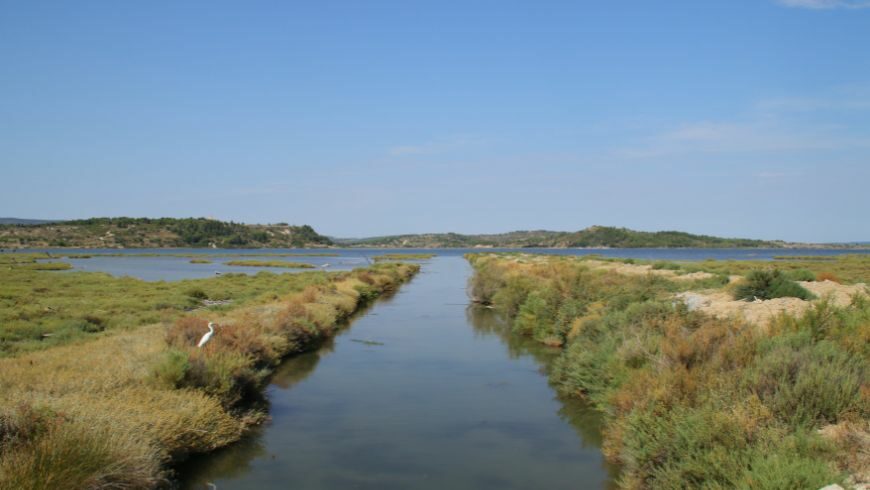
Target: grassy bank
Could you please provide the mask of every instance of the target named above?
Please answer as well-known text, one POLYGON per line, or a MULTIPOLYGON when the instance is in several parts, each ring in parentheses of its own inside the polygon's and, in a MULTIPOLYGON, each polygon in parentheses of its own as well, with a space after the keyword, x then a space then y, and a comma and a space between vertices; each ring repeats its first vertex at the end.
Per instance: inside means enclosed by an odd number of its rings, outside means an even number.
POLYGON ((655 261, 647 260, 607 258, 600 256, 590 256, 586 259, 649 265, 653 270, 672 270, 680 274, 688 274, 700 271, 725 275, 743 275, 760 268, 776 268, 792 280, 813 281, 829 280, 840 283, 848 284, 861 282, 870 284, 870 254, 845 254, 833 256, 777 256, 773 262, 750 260, 715 260, 711 259, 700 261, 655 261))
POLYGON ((836 307, 822 300, 800 317, 778 316, 768 325, 754 325, 730 318, 715 318, 690 309, 673 295, 677 291, 714 287, 715 281, 703 279, 688 281, 653 273, 623 274, 616 270, 591 267, 589 261, 571 258, 522 256, 470 255, 475 271, 471 291, 478 301, 493 304, 509 318, 515 332, 563 348, 550 377, 562 393, 586 398, 605 414, 604 451, 608 459, 622 466, 621 488, 819 488, 833 482, 844 483, 849 474, 863 480, 870 465, 870 385, 870 299, 857 295, 850 306, 836 307))
POLYGON ((157 253, 153 252, 145 253, 119 253, 97 252, 85 254, 68 254, 55 250, 51 252, 45 252, 46 257, 64 257, 72 259, 84 259, 96 257, 132 258, 151 257, 168 257, 201 259, 228 258, 274 257, 335 257, 340 254, 334 253, 324 253, 320 252, 304 253, 192 253, 157 253))
MULTIPOLYGON (((88 488, 152 488, 166 485, 171 476, 168 467, 189 454, 209 451, 237 440, 247 426, 264 417, 247 402, 257 398, 270 371, 282 358, 311 348, 321 339, 333 335, 343 320, 368 301, 397 287, 419 270, 414 264, 383 264, 350 272, 287 274, 268 274, 222 282, 220 278, 174 283, 148 283, 93 273, 62 274, 13 268, 22 288, 46 288, 51 281, 77 275, 73 298, 65 297, 65 287, 31 294, 64 304, 54 311, 72 318, 88 310, 106 310, 106 330, 33 352, 27 343, 11 343, 20 349, 0 362, 0 489, 88 488), (184 313, 182 309, 162 307, 168 300, 190 305, 188 293, 177 294, 192 286, 207 296, 233 290, 238 302, 215 309, 204 309, 184 313), (218 325, 212 338, 202 349, 195 346, 211 321, 218 325), (129 324, 112 324, 113 315, 126 315, 137 320, 129 324), (137 288, 132 297, 118 286, 137 288), (155 316, 148 322, 147 311, 155 316)), ((10 295, 21 298, 21 288, 10 295)), ((7 335, 5 322, 0 334, 7 335)))
POLYGON ((211 306, 209 310, 218 310, 268 302, 310 286, 324 283, 327 277, 317 274, 278 274, 263 270, 256 275, 226 274, 214 278, 165 282, 148 282, 129 277, 114 277, 104 273, 86 272, 36 272, 57 269, 69 269, 69 264, 40 261, 42 254, 8 254, 0 254, 0 357, 86 340, 111 332, 157 323, 167 324, 194 309, 205 307, 208 300, 227 304, 223 306, 211 306))
POLYGON ((256 267, 294 268, 312 269, 317 267, 312 264, 297 262, 293 262, 277 260, 270 261, 254 260, 233 260, 225 262, 225 265, 233 266, 256 267))
POLYGON ((437 255, 433 253, 391 253, 389 254, 383 254, 374 256, 373 260, 377 262, 379 261, 396 260, 429 260, 437 255))

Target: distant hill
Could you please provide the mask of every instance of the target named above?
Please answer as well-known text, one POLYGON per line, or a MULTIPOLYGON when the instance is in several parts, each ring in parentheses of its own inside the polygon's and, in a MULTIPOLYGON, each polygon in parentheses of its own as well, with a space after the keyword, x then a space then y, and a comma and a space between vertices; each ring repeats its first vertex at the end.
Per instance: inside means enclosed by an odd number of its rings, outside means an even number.
POLYGON ((123 248, 200 247, 237 248, 284 248, 328 246, 333 242, 307 225, 291 226, 284 223, 265 225, 253 225, 200 218, 119 218, 99 218, 43 223, 24 223, 0 224, 0 248, 44 247, 123 248))
POLYGON ((725 238, 674 231, 646 232, 614 227, 594 226, 575 232, 550 231, 546 230, 518 231, 496 234, 468 234, 446 233, 394 235, 365 238, 332 238, 321 235, 308 225, 294 226, 283 223, 262 225, 227 222, 204 218, 135 218, 119 217, 63 221, 0 218, 0 248, 80 247, 85 248, 167 248, 171 247, 264 248, 296 248, 334 246, 345 247, 400 248, 790 248, 797 247, 820 248, 867 248, 867 243, 837 244, 804 244, 737 238, 725 238))
POLYGON ((673 231, 645 232, 615 227, 593 226, 576 232, 565 232, 541 230, 531 231, 518 231, 499 234, 487 234, 467 235, 452 233, 399 235, 357 239, 333 239, 338 245, 356 247, 416 248, 465 247, 527 248, 531 247, 552 248, 733 248, 777 248, 786 246, 785 242, 757 240, 737 238, 724 238, 673 231))
POLYGON ((61 221, 59 220, 51 220, 29 219, 25 219, 6 217, 8 218, 0 218, 0 225, 35 225, 53 223, 61 221))

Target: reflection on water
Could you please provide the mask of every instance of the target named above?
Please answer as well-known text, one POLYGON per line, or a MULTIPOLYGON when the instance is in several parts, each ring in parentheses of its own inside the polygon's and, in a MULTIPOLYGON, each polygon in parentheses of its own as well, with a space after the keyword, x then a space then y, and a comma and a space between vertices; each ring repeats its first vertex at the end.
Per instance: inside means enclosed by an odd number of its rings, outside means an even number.
POLYGON ((286 390, 305 379, 316 367, 322 358, 328 355, 333 351, 334 343, 334 339, 329 339, 316 351, 302 354, 289 359, 281 364, 276 370, 270 381, 273 386, 286 390))
POLYGON ((188 460, 176 470, 178 474, 183 474, 185 478, 193 482, 188 488, 208 488, 207 482, 212 480, 235 479, 251 471, 251 462, 258 458, 268 457, 263 442, 262 435, 265 427, 256 427, 238 442, 229 447, 221 449, 207 455, 197 455, 188 460))
MULTIPOLYGON (((530 356, 534 358, 540 367, 542 373, 548 376, 552 361, 562 352, 560 348, 546 346, 527 337, 516 335, 511 332, 510 324, 495 310, 479 306, 469 306, 466 311, 468 320, 476 332, 482 335, 496 335, 507 348, 511 358, 518 358, 522 356, 530 356)), ((584 447, 599 448, 603 445, 601 430, 604 415, 592 408, 582 399, 566 396, 556 393, 556 397, 561 405, 558 415, 576 430, 584 447)), ((614 479, 618 472, 618 468, 612 465, 606 465, 607 471, 614 479)))
POLYGON ((220 490, 241 488, 368 489, 450 489, 606 488, 612 480, 612 471, 601 457, 598 415, 578 401, 560 399, 547 383, 546 370, 557 351, 510 334, 508 327, 493 311, 469 306, 464 286, 471 270, 461 257, 440 257, 425 265, 423 272, 391 299, 378 303, 338 336, 315 351, 290 359, 275 373, 267 394, 272 420, 235 445, 214 454, 196 457, 179 469, 182 489, 199 489, 212 481, 220 490))

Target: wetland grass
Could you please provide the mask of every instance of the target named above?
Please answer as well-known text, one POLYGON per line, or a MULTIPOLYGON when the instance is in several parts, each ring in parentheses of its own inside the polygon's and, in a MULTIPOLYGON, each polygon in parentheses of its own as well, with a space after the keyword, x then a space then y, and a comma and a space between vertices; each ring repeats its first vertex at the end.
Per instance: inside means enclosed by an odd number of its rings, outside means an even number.
POLYGON ((256 267, 267 267, 288 268, 311 269, 317 268, 313 264, 297 262, 292 262, 277 260, 268 261, 256 260, 232 260, 225 263, 227 265, 233 266, 256 267))
POLYGON ((373 257, 373 260, 377 262, 380 261, 384 261, 393 260, 397 261, 406 260, 427 260, 432 258, 437 255, 433 253, 391 253, 387 254, 377 255, 373 257))
POLYGON ((383 264, 350 272, 286 274, 226 275, 219 278, 171 283, 153 283, 95 273, 74 273, 59 275, 27 268, 26 259, 0 267, 2 313, 16 322, 12 330, 7 322, 0 323, 7 355, 0 362, 0 489, 84 488, 151 488, 168 486, 168 466, 192 453, 208 452, 237 440, 247 426, 264 418, 245 403, 258 396, 265 378, 282 357, 309 349, 313 343, 334 333, 341 321, 366 302, 397 287, 420 269, 417 265, 383 264), (89 333, 77 328, 75 336, 51 335, 53 347, 28 338, 18 338, 15 331, 45 332, 48 327, 75 321, 101 325, 104 331, 89 333), (233 308, 184 314, 185 306, 214 296, 234 296, 233 308), (212 341, 202 348, 195 347, 209 320, 220 326, 212 341), (17 310, 32 301, 36 303, 22 314, 17 310))
MULTIPOLYGON (((563 348, 550 377, 561 393, 586 398, 605 415, 604 451, 609 460, 621 464, 620 488, 819 488, 870 468, 867 444, 870 409, 867 381, 870 371, 870 299, 857 294, 849 306, 837 307, 823 300, 799 316, 779 315, 766 327, 732 319, 707 316, 673 300, 673 292, 683 288, 674 280, 652 274, 631 276, 591 266, 592 262, 573 259, 501 255, 468 255, 475 271, 471 293, 483 303, 492 304, 511 320, 515 332, 563 348)), ((852 257, 839 264, 837 271, 855 279, 863 274, 844 265, 864 261, 852 257)), ((727 263, 711 270, 733 272, 749 265, 727 263)), ((708 270, 706 262, 697 267, 708 270)))
MULTIPOLYGON (((688 264, 682 268, 688 272, 701 271, 734 275, 743 275, 761 267, 775 268, 788 275, 793 273, 808 277, 808 273, 814 274, 819 281, 832 277, 845 284, 862 283, 870 284, 870 254, 849 254, 847 255, 807 257, 784 256, 778 257, 773 261, 768 263, 756 261, 708 260, 688 264)), ((792 280, 806 280, 793 275, 792 280)))
POLYGON ((326 277, 313 273, 284 274, 262 271, 255 275, 227 274, 212 278, 164 282, 149 282, 129 277, 115 277, 102 273, 73 271, 60 273, 44 271, 46 263, 37 261, 45 255, 38 254, 0 254, 0 357, 83 340, 105 331, 124 330, 155 323, 169 323, 192 309, 202 306, 202 300, 230 301, 237 306, 266 303, 284 295, 303 290, 307 286, 324 282, 326 277))
POLYGON ((156 253, 152 252, 148 253, 110 253, 96 252, 87 256, 67 255, 60 255, 70 258, 111 257, 116 257, 120 258, 129 257, 135 257, 139 258, 146 257, 166 257, 189 258, 230 258, 253 257, 335 257, 340 255, 336 253, 322 253, 318 252, 304 253, 201 253, 156 253))

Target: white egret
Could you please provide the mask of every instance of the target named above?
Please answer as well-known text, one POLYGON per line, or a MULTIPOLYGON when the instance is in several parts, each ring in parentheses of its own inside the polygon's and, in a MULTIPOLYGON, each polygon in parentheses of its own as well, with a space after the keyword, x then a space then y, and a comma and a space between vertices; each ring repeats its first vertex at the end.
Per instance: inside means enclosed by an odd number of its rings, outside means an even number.
POLYGON ((209 332, 203 335, 198 344, 198 347, 202 347, 209 341, 212 336, 214 332, 214 325, 216 325, 212 322, 208 323, 209 332))

